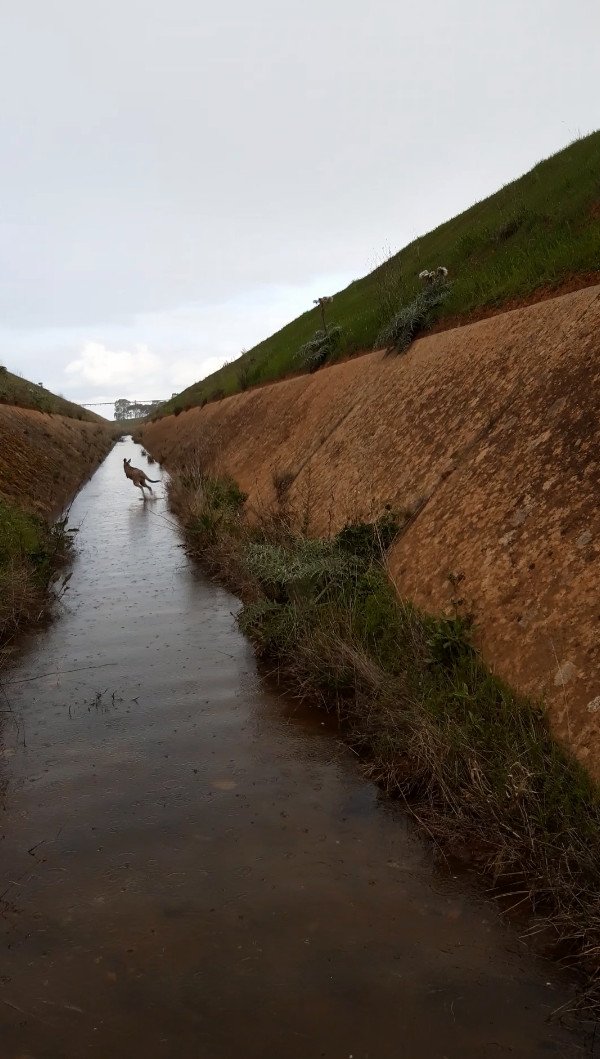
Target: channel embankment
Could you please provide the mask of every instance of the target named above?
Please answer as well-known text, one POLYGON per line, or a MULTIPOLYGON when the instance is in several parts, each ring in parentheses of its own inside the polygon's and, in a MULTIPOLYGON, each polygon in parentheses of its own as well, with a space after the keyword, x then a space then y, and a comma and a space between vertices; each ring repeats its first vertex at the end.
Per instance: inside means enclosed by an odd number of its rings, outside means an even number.
POLYGON ((215 473, 232 475, 247 494, 250 510, 273 504, 284 482, 288 501, 301 514, 312 534, 326 535, 353 520, 377 517, 386 504, 412 513, 405 530, 390 551, 389 570, 399 592, 433 614, 452 609, 458 593, 475 615, 481 649, 491 668, 521 691, 546 701, 553 729, 595 775, 600 775, 600 646, 599 629, 600 475, 598 400, 600 378, 600 287, 592 287, 421 339, 401 358, 375 352, 321 371, 240 394, 148 424, 142 432, 143 444, 169 468, 198 463, 215 473))

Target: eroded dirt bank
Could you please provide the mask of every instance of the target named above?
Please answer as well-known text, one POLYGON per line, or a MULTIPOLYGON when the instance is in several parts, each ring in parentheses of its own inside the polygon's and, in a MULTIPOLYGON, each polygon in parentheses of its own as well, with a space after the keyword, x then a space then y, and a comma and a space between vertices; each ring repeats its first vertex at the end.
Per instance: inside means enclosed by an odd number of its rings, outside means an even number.
POLYGON ((418 512, 391 553, 390 568, 399 591, 433 613, 447 609, 454 594, 448 573, 463 575, 459 592, 476 614, 483 653, 493 668, 521 691, 546 698, 555 732, 570 745, 591 771, 600 775, 600 642, 598 636, 598 558, 600 551, 600 424, 598 420, 600 288, 593 287, 420 340, 400 359, 374 353, 320 372, 245 393, 147 425, 142 435, 145 446, 170 467, 196 462, 236 478, 255 508, 274 503, 276 480, 290 476, 289 501, 306 515, 312 532, 325 535, 350 520, 378 515, 386 503, 418 512))
POLYGON ((162 497, 143 503, 122 472, 123 455, 144 468, 139 448, 118 444, 72 505, 79 547, 64 616, 31 647, 6 684, 0 767, 7 791, 0 835, 0 1035, 4 1057, 168 1059, 266 1059, 398 1059, 478 1059, 508 1056, 586 1055, 585 1043, 546 1019, 569 996, 553 968, 528 954, 491 904, 470 893, 464 880, 439 871, 404 819, 362 779, 355 759, 317 719, 299 714, 260 683, 250 647, 235 626, 236 599, 195 572, 186 558, 162 497))
POLYGON ((82 421, 23 408, 0 405, 0 496, 13 503, 29 513, 45 516, 51 515, 60 510, 71 498, 79 487, 106 454, 113 442, 114 432, 112 425, 82 421))

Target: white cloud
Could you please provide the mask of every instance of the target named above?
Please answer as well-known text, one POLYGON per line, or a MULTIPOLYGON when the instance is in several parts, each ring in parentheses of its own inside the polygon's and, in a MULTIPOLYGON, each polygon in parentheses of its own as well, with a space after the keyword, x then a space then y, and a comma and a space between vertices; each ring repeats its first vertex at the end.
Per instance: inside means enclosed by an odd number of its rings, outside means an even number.
POLYGON ((111 349, 103 342, 90 340, 85 342, 79 356, 65 365, 64 372, 68 380, 65 389, 86 392, 86 403, 102 405, 114 401, 116 396, 126 396, 130 399, 147 400, 163 400, 180 391, 219 368, 227 358, 223 354, 201 358, 185 357, 170 358, 165 354, 159 355, 151 351, 148 346, 138 344, 129 349, 111 349), (91 387, 97 388, 91 393, 91 387))
POLYGON ((73 327, 21 330, 0 325, 0 362, 30 378, 40 378, 48 388, 83 403, 129 398, 164 399, 213 373, 226 361, 237 358, 244 347, 248 349, 311 306, 314 298, 324 292, 332 293, 346 286, 352 277, 350 272, 325 275, 317 275, 296 286, 277 284, 247 290, 240 296, 217 302, 198 302, 178 305, 169 310, 135 315, 121 323, 99 325, 93 329, 73 327))
POLYGON ((156 376, 160 375, 162 365, 159 357, 154 354, 144 345, 138 345, 132 350, 110 350, 102 342, 89 341, 85 344, 79 357, 66 365, 65 372, 79 381, 105 387, 114 386, 138 387, 143 384, 151 384, 156 376))
POLYGON ((117 393, 120 388, 129 394, 157 398, 169 397, 173 390, 180 391, 199 379, 200 369, 206 374, 216 370, 223 362, 223 356, 204 359, 202 363, 193 358, 176 358, 172 360, 154 353, 145 345, 137 345, 130 349, 113 350, 100 341, 86 341, 80 355, 65 366, 64 371, 70 381, 69 388, 76 387, 81 390, 83 384, 89 390, 89 385, 103 388, 101 393, 95 392, 93 399, 101 401, 114 400, 113 396, 107 398, 106 391, 117 393))

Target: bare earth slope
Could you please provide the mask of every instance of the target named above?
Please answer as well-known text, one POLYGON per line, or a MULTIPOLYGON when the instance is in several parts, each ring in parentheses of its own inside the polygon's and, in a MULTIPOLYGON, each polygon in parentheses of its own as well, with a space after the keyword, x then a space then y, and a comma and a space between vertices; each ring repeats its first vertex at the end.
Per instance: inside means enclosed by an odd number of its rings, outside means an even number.
POLYGON ((57 513, 72 497, 80 485, 96 467, 112 444, 113 430, 108 423, 82 421, 57 415, 49 415, 29 409, 1 405, 0 410, 0 497, 16 504, 27 513, 45 516, 57 513))
POLYGON ((245 393, 147 425, 143 443, 168 465, 179 465, 195 458, 235 477, 255 507, 274 499, 274 475, 293 474, 289 498, 309 514, 312 532, 324 534, 349 520, 379 514, 384 504, 421 509, 392 551, 389 567, 400 592, 431 612, 448 609, 453 592, 448 573, 463 574, 459 592, 475 610, 484 654, 495 670, 521 690, 546 698, 555 730, 596 774, 600 774, 600 614, 598 558, 600 551, 600 429, 598 418, 600 371, 600 287, 594 287, 422 339, 401 359, 376 353, 306 376, 245 393))

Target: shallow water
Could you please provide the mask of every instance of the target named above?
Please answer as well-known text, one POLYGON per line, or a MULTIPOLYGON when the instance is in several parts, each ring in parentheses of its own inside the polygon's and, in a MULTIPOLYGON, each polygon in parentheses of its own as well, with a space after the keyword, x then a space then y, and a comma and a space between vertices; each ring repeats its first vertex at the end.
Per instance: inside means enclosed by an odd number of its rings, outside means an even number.
POLYGON ((73 504, 71 524, 80 525, 77 557, 62 617, 45 633, 31 639, 5 690, 0 781, 7 784, 0 840, 0 1051, 1 1058, 196 1059, 360 1059, 582 1056, 582 1041, 547 1019, 567 997, 565 984, 550 965, 533 957, 498 917, 494 905, 434 867, 428 847, 362 777, 354 758, 316 718, 296 711, 261 683, 250 648, 235 626, 236 599, 194 572, 186 558, 159 484, 156 499, 144 503, 121 469, 124 455, 145 468, 139 448, 130 441, 118 444, 73 504))

